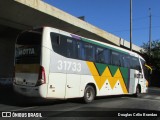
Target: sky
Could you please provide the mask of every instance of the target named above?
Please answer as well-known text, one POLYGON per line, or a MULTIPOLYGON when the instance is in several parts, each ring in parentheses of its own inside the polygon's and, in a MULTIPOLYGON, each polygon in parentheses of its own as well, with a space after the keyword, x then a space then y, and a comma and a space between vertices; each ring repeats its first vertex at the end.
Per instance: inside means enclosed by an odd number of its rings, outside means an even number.
MULTIPOLYGON (((124 39, 128 41, 130 41, 130 0, 45 0, 43 1, 47 3, 70 14, 76 17, 83 16, 85 16, 85 21, 99 28, 108 32, 124 39)), ((160 0, 132 0, 132 30, 132 40, 133 44, 135 44, 139 46, 141 46, 149 41, 149 17, 150 15, 149 8, 151 8, 152 20, 152 35, 151 39, 154 40, 159 40, 160 38, 160 0)))

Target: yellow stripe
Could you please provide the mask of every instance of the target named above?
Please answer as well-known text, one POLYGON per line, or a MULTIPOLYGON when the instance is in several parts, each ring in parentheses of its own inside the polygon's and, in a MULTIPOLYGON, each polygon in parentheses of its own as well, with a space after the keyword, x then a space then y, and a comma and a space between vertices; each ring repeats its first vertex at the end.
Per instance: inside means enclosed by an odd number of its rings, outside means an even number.
POLYGON ((93 62, 88 62, 87 60, 87 64, 93 77, 94 77, 94 79, 99 89, 101 89, 101 83, 99 74, 93 62))
MULTIPOLYGON (((118 78, 120 82, 122 89, 124 93, 128 93, 127 89, 122 76, 120 71, 118 67, 118 71, 117 69, 115 76, 114 74, 114 78, 118 78)), ((118 81, 118 80, 117 79, 117 81, 118 81)))
POLYGON ((91 72, 93 76, 99 76, 99 73, 98 73, 96 68, 93 62, 88 62, 87 60, 87 65, 89 66, 90 72, 91 72))
POLYGON ((111 73, 108 67, 107 66, 102 75, 104 77, 112 77, 111 73))
POLYGON ((120 84, 123 91, 123 93, 128 93, 127 89, 125 84, 121 73, 119 69, 119 67, 117 70, 114 76, 112 77, 111 73, 108 67, 106 67, 106 68, 101 76, 99 76, 98 72, 93 62, 88 62, 88 61, 86 62, 92 75, 93 76, 96 83, 99 89, 100 90, 107 79, 108 79, 110 85, 112 89, 113 89, 118 80, 120 81, 120 84))
MULTIPOLYGON (((107 78, 111 78, 112 76, 108 67, 107 66, 102 74, 101 79, 101 85, 99 86, 100 88, 101 89, 107 78)), ((109 79, 109 81, 110 81, 110 80, 109 79)), ((111 84, 111 83, 110 82, 110 84, 111 84)))

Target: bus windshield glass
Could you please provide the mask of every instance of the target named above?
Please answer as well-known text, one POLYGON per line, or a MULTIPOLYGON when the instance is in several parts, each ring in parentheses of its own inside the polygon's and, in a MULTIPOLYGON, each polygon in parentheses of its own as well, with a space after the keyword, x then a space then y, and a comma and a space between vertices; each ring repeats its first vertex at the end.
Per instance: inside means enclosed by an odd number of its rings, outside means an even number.
POLYGON ((150 74, 148 73, 150 73, 148 68, 144 65, 146 65, 146 62, 145 61, 141 59, 141 61, 144 73, 145 79, 148 80, 150 79, 150 74))
POLYGON ((17 64, 40 64, 40 60, 41 48, 42 32, 36 31, 26 31, 28 32, 24 32, 21 34, 19 36, 16 43, 16 54, 15 52, 16 56, 14 57, 16 57, 15 62, 17 64))

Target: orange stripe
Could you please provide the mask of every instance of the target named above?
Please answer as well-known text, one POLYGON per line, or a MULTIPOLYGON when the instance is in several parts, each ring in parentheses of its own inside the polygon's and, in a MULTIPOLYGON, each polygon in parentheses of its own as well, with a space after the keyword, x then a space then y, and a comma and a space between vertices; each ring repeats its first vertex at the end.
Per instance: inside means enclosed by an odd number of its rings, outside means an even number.
POLYGON ((15 72, 18 73, 39 73, 40 65, 38 64, 16 64, 15 67, 15 72))

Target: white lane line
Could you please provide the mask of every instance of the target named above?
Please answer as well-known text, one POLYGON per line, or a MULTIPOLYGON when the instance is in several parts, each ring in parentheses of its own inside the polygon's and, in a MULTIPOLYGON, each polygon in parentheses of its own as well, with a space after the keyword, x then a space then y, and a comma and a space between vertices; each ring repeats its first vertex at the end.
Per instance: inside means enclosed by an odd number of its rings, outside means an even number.
POLYGON ((148 96, 144 96, 143 98, 154 98, 150 95, 146 95, 148 96))
POLYGON ((35 106, 33 107, 29 107, 23 108, 12 110, 10 111, 19 111, 29 109, 35 108, 35 106))
POLYGON ((140 100, 153 101, 160 102, 160 100, 159 99, 155 99, 151 98, 153 99, 145 98, 131 98, 129 99, 140 100))
MULTIPOLYGON (((77 106, 69 108, 64 108, 66 109, 55 111, 57 112, 52 111, 50 112, 54 112, 46 115, 48 116, 56 116, 60 115, 64 113, 65 114, 67 112, 71 111, 75 111, 80 108, 82 108, 86 105, 80 105, 82 106, 77 106)), ((47 117, 42 117, 45 118, 49 118, 47 117)))
POLYGON ((157 97, 154 98, 160 100, 160 97, 159 96, 157 97))

